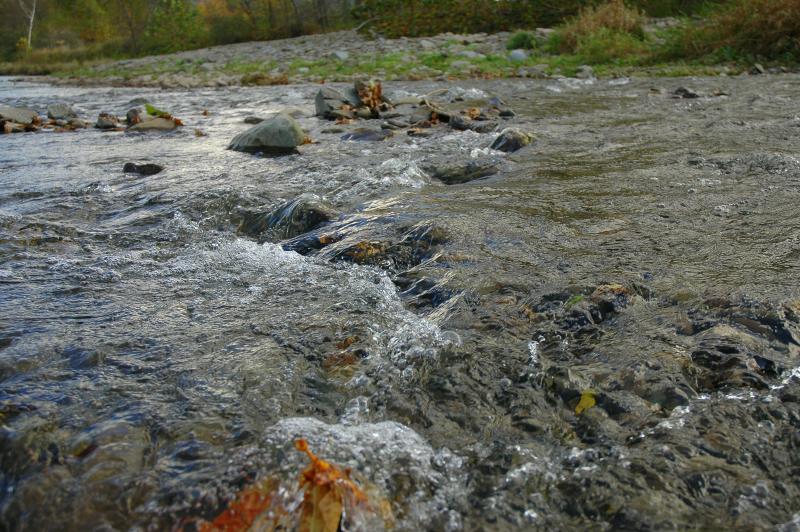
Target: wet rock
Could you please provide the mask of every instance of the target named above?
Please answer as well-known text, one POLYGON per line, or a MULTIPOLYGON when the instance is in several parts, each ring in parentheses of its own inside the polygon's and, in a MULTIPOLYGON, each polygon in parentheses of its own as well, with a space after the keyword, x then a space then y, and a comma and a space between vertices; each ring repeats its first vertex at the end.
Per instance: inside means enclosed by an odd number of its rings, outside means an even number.
POLYGON ((260 241, 289 239, 313 230, 328 222, 338 218, 339 214, 332 206, 314 194, 304 194, 295 199, 285 203, 270 211, 252 212, 244 213, 238 228, 238 232, 259 239, 260 241))
POLYGON ((143 121, 144 117, 144 114, 141 108, 132 108, 127 111, 126 116, 126 122, 129 127, 137 124, 143 121))
POLYGON ((376 130, 364 128, 360 128, 352 132, 347 133, 341 137, 342 140, 347 141, 383 141, 389 138, 394 134, 389 130, 376 130))
POLYGON ((102 362, 104 358, 104 354, 95 350, 76 347, 69 347, 63 351, 62 355, 68 362, 71 368, 76 369, 87 369, 96 366, 102 362))
POLYGON ((16 108, 4 105, 0 105, 0 119, 10 122, 23 125, 23 126, 33 124, 39 121, 39 116, 37 112, 30 109, 22 108, 16 108))
POLYGON ((336 90, 329 87, 324 87, 318 91, 315 97, 315 108, 316 116, 327 119, 335 120, 343 116, 337 111, 341 111, 343 106, 352 106, 352 103, 343 94, 336 90))
POLYGON ((228 149, 251 153, 282 154, 297 153, 297 147, 303 144, 306 138, 305 134, 296 120, 289 116, 281 113, 236 136, 229 145, 228 149))
POLYGON ((67 125, 72 128, 76 129, 89 128, 89 123, 79 118, 73 118, 68 120, 67 125))
POLYGON ((347 51, 343 50, 336 50, 330 55, 336 59, 343 62, 348 60, 350 56, 350 55, 347 51))
POLYGON ((479 133, 488 133, 494 131, 497 127, 497 123, 489 121, 479 121, 471 119, 471 118, 459 115, 453 115, 448 122, 453 129, 464 131, 473 131, 479 133))
POLYGON ((47 110, 47 114, 48 118, 56 120, 67 120, 71 118, 76 118, 77 114, 68 104, 64 103, 56 103, 48 105, 47 110))
POLYGON ((108 113, 100 113, 97 120, 95 124, 95 128, 107 130, 116 128, 121 126, 119 119, 115 116, 108 113))
POLYGON ((10 121, 2 121, 3 132, 4 134, 19 133, 26 131, 26 125, 20 124, 10 121))
POLYGON ((171 131, 176 129, 178 125, 174 120, 160 117, 146 119, 128 128, 128 131, 133 132, 162 131, 171 131))
POLYGON ((766 73, 767 72, 764 67, 760 64, 756 63, 750 68, 749 73, 751 75, 761 75, 766 73))
POLYGON ((694 99, 699 98, 699 94, 691 89, 684 87, 679 87, 672 93, 674 98, 694 99))
POLYGON ((161 166, 153 163, 137 164, 131 162, 127 162, 123 168, 123 172, 128 173, 136 173, 141 175, 148 176, 157 174, 165 169, 161 166))
POLYGON ((264 119, 256 116, 249 116, 244 119, 244 123, 252 125, 255 125, 260 123, 264 121, 264 119))
POLYGON ((532 136, 518 129, 508 128, 503 131, 493 142, 490 147, 495 150, 506 152, 513 152, 518 150, 525 146, 529 145, 533 140, 532 136))
POLYGON ((493 158, 486 158, 460 162, 447 162, 430 164, 422 168, 432 177, 448 185, 461 184, 493 175, 497 173, 500 167, 500 161, 493 158))

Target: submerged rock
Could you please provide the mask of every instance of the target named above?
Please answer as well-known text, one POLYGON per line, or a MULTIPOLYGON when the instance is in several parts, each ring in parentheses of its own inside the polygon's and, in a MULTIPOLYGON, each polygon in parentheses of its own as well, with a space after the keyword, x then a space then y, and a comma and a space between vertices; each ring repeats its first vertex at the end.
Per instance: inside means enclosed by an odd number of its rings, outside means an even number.
POLYGON ((493 142, 490 147, 495 150, 506 152, 513 152, 518 150, 525 146, 529 145, 534 140, 532 136, 518 129, 508 128, 503 131, 493 142))
POLYGON ((146 176, 154 175, 162 171, 163 167, 159 165, 151 163, 137 164, 130 162, 125 164, 123 168, 123 172, 128 173, 135 173, 146 176))
POLYGON ((77 113, 72 109, 72 107, 65 103, 56 103, 48 105, 47 110, 47 114, 48 118, 56 120, 64 120, 77 117, 77 113))
POLYGON ((464 131, 473 131, 479 133, 488 133, 494 131, 497 127, 497 123, 490 121, 482 121, 484 120, 477 121, 470 118, 459 115, 453 115, 449 121, 449 125, 454 129, 464 131))
POLYGON ((699 98, 699 94, 693 90, 689 88, 683 87, 679 87, 672 93, 674 98, 694 99, 699 98))
POLYGON ((433 163, 422 168, 434 178, 448 185, 452 185, 464 183, 496 174, 499 170, 500 161, 493 158, 486 158, 461 162, 455 162, 433 163))
POLYGON ((174 120, 160 117, 151 118, 135 124, 127 129, 130 131, 135 132, 152 131, 171 131, 177 128, 178 124, 174 120))
POLYGON ((252 212, 244 213, 238 229, 239 233, 264 240, 281 240, 291 238, 308 232, 338 217, 338 212, 329 204, 316 195, 310 194, 304 194, 295 199, 285 203, 270 211, 252 212))
POLYGON ((341 137, 342 140, 347 141, 381 141, 385 140, 393 135, 392 130, 375 130, 363 128, 360 128, 352 132, 347 133, 341 137))
POLYGON ((0 119, 10 122, 25 125, 29 125, 38 122, 39 116, 37 112, 30 109, 22 108, 16 108, 4 105, 0 105, 0 119))
POLYGON ((252 153, 261 152, 271 154, 288 154, 297 152, 297 147, 305 142, 306 137, 298 122, 288 115, 281 113, 236 136, 229 145, 227 149, 252 153))

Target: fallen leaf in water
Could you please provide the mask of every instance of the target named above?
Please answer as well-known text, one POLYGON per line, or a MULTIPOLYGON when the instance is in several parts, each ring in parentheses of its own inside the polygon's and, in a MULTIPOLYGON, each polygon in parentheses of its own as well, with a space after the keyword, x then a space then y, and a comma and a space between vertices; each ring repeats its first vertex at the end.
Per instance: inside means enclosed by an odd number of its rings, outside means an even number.
POLYGON ((278 487, 278 481, 274 479, 270 479, 248 487, 241 491, 235 500, 229 503, 228 508, 224 511, 211 522, 201 522, 197 527, 200 532, 237 532, 249 530, 259 517, 271 507, 273 500, 274 494, 278 487))
POLYGON ((339 528, 345 503, 368 506, 367 496, 349 479, 349 471, 340 469, 314 455, 310 450, 305 439, 298 439, 295 443, 296 448, 307 455, 311 462, 309 466, 300 474, 300 486, 305 492, 301 511, 300 522, 298 528, 299 532, 336 532, 339 528))
POLYGON ((575 408, 575 414, 579 415, 586 410, 590 409, 596 405, 596 400, 595 393, 590 390, 586 390, 582 392, 579 402, 575 408))

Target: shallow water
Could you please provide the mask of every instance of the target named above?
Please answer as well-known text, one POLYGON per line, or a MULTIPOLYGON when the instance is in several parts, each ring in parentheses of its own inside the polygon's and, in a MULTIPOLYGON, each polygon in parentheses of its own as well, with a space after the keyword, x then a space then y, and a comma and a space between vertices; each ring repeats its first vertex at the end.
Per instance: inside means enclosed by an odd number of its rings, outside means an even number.
MULTIPOLYGON (((304 460, 290 449, 294 437, 305 436, 317 454, 353 468, 390 498, 400 529, 726 528, 765 529, 800 520, 800 439, 800 380, 794 373, 800 353, 800 76, 786 75, 708 79, 493 81, 463 83, 468 99, 499 95, 518 113, 508 124, 534 132, 537 142, 509 156, 488 150, 494 135, 437 128, 430 139, 397 135, 385 142, 345 142, 312 115, 315 86, 178 91, 62 88, 0 80, 0 103, 43 109, 52 101, 67 100, 87 119, 107 110, 123 116, 131 99, 143 96, 188 124, 175 133, 139 135, 95 130, 8 135, 0 138, 0 371, 3 530, 173 528, 213 515, 249 480, 274 474, 294 479, 304 460), (341 212, 339 242, 301 255, 283 241, 260 242, 236 232, 242 210, 273 208, 304 193, 315 193, 341 212), (248 117, 291 107, 304 112, 300 121, 316 142, 297 155, 267 159, 224 149, 248 117), (499 174, 463 185, 445 186, 425 174, 426 164, 444 157, 465 160, 487 156, 503 157, 499 174), (147 178, 121 172, 125 161, 162 163, 164 172, 147 178), (365 242, 399 250, 411 242, 408 255, 351 253, 365 242), (702 96, 696 100, 670 97, 678 86, 690 86, 702 96), (598 405, 576 416, 576 403, 589 391, 598 405)), ((388 94, 425 94, 440 87, 433 82, 386 84, 388 94)))

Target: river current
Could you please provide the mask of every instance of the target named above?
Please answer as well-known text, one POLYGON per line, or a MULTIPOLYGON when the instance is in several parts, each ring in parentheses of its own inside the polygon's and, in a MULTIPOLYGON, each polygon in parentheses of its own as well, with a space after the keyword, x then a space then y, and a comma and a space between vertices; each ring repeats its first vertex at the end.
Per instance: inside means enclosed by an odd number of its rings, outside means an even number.
POLYGON ((532 132, 534 143, 510 155, 489 149, 494 136, 435 125, 429 138, 400 133, 383 142, 342 141, 342 132, 379 121, 340 126, 313 117, 316 85, 168 91, 164 89, 61 88, 0 78, 0 103, 44 111, 49 103, 66 100, 87 120, 105 111, 124 116, 135 98, 145 98, 186 123, 174 133, 134 134, 118 131, 38 132, 0 136, 0 530, 175 529, 212 517, 247 483, 270 474, 293 480, 306 463, 291 443, 303 436, 319 456, 354 469, 390 501, 400 530, 617 529, 771 529, 800 523, 800 233, 800 76, 786 75, 687 79, 517 80, 383 83, 389 97, 409 98, 447 87, 452 101, 502 98, 517 114, 505 124, 532 132), (336 208, 337 243, 312 250, 237 232, 243 212, 271 209, 308 193, 336 208), (231 137, 247 128, 244 117, 292 110, 314 141, 295 156, 265 157, 226 150, 231 137), (498 158, 495 176, 448 186, 431 177, 430 164, 498 158), (161 163, 165 171, 148 177, 122 172, 125 162, 161 163), (678 87, 691 87, 699 98, 674 97, 678 87))

